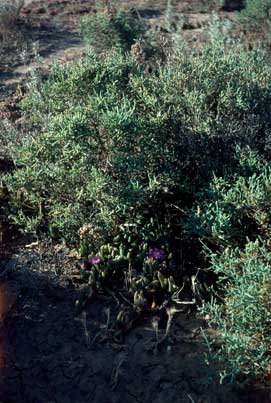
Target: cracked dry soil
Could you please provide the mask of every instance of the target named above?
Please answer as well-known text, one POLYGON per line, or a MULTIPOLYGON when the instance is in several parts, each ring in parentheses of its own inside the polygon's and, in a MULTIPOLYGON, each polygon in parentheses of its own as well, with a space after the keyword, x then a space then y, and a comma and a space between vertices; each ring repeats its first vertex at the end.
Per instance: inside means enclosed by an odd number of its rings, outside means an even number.
MULTIPOLYGON (((217 372, 213 365, 206 366, 205 359, 206 348, 200 329, 205 323, 195 314, 185 310, 175 315, 170 332, 170 339, 155 350, 156 335, 150 323, 150 318, 144 318, 117 343, 107 336, 118 308, 117 300, 105 294, 100 295, 88 304, 83 312, 77 314, 75 302, 81 286, 76 265, 71 264, 69 269, 60 268, 61 258, 52 263, 33 249, 23 251, 14 259, 2 263, 0 291, 1 296, 0 359, 1 366, 0 389, 0 403, 176 403, 228 403, 265 401, 251 399, 247 392, 220 385, 217 372)), ((160 328, 159 339, 163 337, 165 329, 160 328)))

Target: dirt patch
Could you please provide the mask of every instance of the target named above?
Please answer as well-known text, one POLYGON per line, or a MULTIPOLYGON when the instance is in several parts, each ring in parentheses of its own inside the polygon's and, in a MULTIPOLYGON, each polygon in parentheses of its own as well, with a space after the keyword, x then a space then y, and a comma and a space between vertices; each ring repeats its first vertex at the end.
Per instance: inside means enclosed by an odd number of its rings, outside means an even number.
POLYGON ((185 308, 176 314, 170 330, 169 337, 165 339, 165 327, 161 321, 157 333, 152 325, 153 317, 143 316, 134 328, 123 334, 123 338, 115 340, 112 331, 121 303, 124 308, 126 304, 102 293, 87 305, 83 312, 77 312, 75 303, 79 295, 81 286, 78 280, 77 271, 72 264, 67 265, 63 260, 66 252, 60 249, 56 255, 60 258, 49 265, 45 257, 39 249, 21 251, 20 256, 12 262, 0 286, 1 295, 9 295, 7 307, 0 331, 2 366, 2 386, 0 392, 0 401, 7 403, 43 403, 54 402, 59 403, 112 402, 153 402, 157 403, 194 402, 200 403, 215 402, 248 402, 246 393, 235 390, 230 387, 221 386, 218 381, 217 369, 212 364, 207 367, 204 355, 208 352, 203 340, 201 329, 206 324, 194 313, 185 308))
POLYGON ((129 307, 117 293, 113 296, 101 292, 80 311, 76 307, 76 300, 80 298, 82 287, 78 273, 77 261, 68 257, 69 253, 65 247, 57 246, 52 254, 37 243, 32 243, 29 247, 21 250, 19 255, 5 264, 5 276, 0 279, 0 292, 2 296, 2 302, 7 304, 0 326, 0 350, 1 376, 0 401, 7 403, 85 403, 89 402, 110 403, 152 403, 194 402, 199 403, 254 403, 258 401, 265 403, 270 401, 269 390, 252 390, 247 387, 242 389, 219 384, 218 370, 212 361, 207 366, 205 358, 210 356, 203 337, 202 328, 206 332, 206 323, 196 313, 185 307, 176 312, 167 338, 165 338, 166 316, 159 311, 152 315, 142 314, 133 327, 123 331, 122 337, 115 338, 117 313, 129 307), (158 330, 153 326, 154 318, 158 318, 158 330), (8 295, 7 301, 3 298, 8 295))
POLYGON ((84 51, 84 46, 80 37, 77 31, 78 21, 83 15, 91 12, 93 2, 80 0, 75 2, 63 0, 54 2, 42 1, 35 1, 30 3, 22 11, 15 30, 13 37, 8 41, 3 42, 0 51, 0 55, 2 62, 0 62, 0 101, 5 99, 13 94, 18 86, 26 79, 29 71, 38 67, 46 71, 53 61, 57 60, 64 63, 67 61, 77 59, 84 51), (40 64, 36 62, 37 56, 42 59, 40 64))

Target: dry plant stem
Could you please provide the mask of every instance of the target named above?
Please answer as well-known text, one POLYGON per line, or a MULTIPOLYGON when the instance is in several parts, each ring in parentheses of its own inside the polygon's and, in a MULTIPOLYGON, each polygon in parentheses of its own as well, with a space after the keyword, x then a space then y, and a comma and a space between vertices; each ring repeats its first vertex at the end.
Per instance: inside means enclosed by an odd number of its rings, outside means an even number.
POLYGON ((94 343, 99 336, 101 336, 100 340, 98 341, 101 343, 107 339, 107 335, 109 330, 110 321, 111 313, 110 307, 106 309, 105 308, 106 318, 106 324, 101 326, 101 330, 98 332, 96 334, 92 340, 92 344, 94 343), (104 333, 103 335, 101 334, 104 333))
POLYGON ((87 314, 85 310, 83 310, 82 315, 82 320, 84 331, 85 336, 86 340, 86 343, 89 348, 90 345, 90 337, 89 332, 87 328, 87 322, 86 317, 87 319, 87 314))
POLYGON ((116 367, 112 369, 111 378, 110 384, 113 391, 117 386, 119 382, 119 378, 121 373, 121 368, 123 364, 125 361, 125 356, 126 355, 122 354, 116 367))

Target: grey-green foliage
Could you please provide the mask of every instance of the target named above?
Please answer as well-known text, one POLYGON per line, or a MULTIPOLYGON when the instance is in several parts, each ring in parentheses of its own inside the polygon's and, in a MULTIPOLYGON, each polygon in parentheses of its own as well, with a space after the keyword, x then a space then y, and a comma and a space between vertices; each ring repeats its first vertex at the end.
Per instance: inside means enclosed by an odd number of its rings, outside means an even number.
POLYGON ((271 370, 270 364, 271 328, 271 262, 270 245, 263 245, 258 241, 247 243, 244 250, 237 248, 228 248, 220 255, 214 253, 210 254, 211 263, 210 270, 218 274, 221 282, 224 299, 223 304, 214 299, 203 307, 202 311, 210 317, 210 325, 217 328, 220 347, 216 354, 221 363, 222 369, 221 374, 222 380, 226 378, 232 382, 246 378, 257 378, 263 381, 270 376, 271 370))
POLYGON ((271 169, 269 163, 256 153, 248 149, 244 150, 237 146, 236 155, 227 174, 222 177, 215 177, 208 188, 198 194, 198 203, 188 210, 183 226, 190 235, 197 236, 205 245, 205 257, 210 271, 218 276, 218 285, 216 291, 217 299, 212 299, 211 303, 205 305, 203 311, 210 316, 210 326, 216 326, 218 331, 219 349, 216 354, 221 364, 221 376, 232 381, 241 380, 245 377, 265 379, 270 373, 270 365, 271 317, 270 313, 271 269, 270 239, 271 231, 271 169))
POLYGON ((261 51, 246 52, 239 46, 226 46, 220 41, 207 46, 199 56, 177 54, 171 61, 151 74, 146 74, 133 57, 116 51, 101 59, 91 51, 84 61, 65 66, 55 65, 48 80, 42 84, 35 80, 22 106, 26 111, 28 121, 34 123, 35 131, 19 145, 15 145, 13 151, 18 170, 7 178, 10 189, 13 193, 12 216, 17 223, 36 227, 54 224, 67 239, 74 239, 80 226, 89 221, 96 221, 103 226, 108 234, 116 232, 119 224, 126 220, 133 220, 147 210, 149 216, 165 198, 173 200, 172 205, 183 204, 181 193, 192 194, 207 183, 215 171, 218 176, 231 161, 235 144, 251 144, 259 149, 268 151, 268 141, 270 130, 269 108, 271 95, 270 77, 271 69, 261 51))
POLYGON ((198 195, 198 205, 191 210, 187 210, 187 220, 184 224, 188 232, 198 236, 207 244, 221 248, 224 248, 228 246, 241 245, 245 243, 247 238, 254 239, 258 236, 268 239, 271 234, 271 206, 270 202, 271 190, 271 171, 270 164, 262 160, 254 151, 237 148, 236 153, 236 163, 235 172, 222 177, 215 177, 209 187, 198 195))

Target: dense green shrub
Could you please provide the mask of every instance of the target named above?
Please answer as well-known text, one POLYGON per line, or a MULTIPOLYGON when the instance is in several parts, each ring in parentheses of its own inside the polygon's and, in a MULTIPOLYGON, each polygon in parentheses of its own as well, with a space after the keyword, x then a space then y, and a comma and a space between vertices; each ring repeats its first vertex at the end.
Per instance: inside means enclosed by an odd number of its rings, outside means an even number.
POLYGON ((55 66, 48 81, 42 84, 35 84, 23 104, 29 119, 35 123, 36 131, 13 151, 20 169, 8 178, 10 188, 14 194, 14 217, 18 223, 36 226, 52 224, 57 227, 60 234, 68 239, 74 239, 80 227, 90 221, 102 226, 109 236, 116 234, 122 222, 134 222, 146 214, 149 219, 165 200, 172 204, 184 206, 196 189, 202 187, 211 178, 213 171, 220 175, 231 160, 235 143, 250 144, 261 149, 266 148, 270 127, 269 113, 270 93, 270 68, 264 59, 264 55, 258 51, 247 53, 238 48, 225 49, 213 44, 205 49, 200 56, 184 58, 180 55, 167 65, 150 75, 145 74, 133 58, 116 52, 101 60, 90 52, 85 61, 67 66, 55 66))
POLYGON ((270 246, 262 245, 258 241, 248 243, 243 251, 238 248, 227 248, 221 255, 211 254, 211 265, 210 269, 219 275, 224 300, 222 305, 214 298, 211 303, 204 305, 203 311, 210 316, 210 325, 217 327, 220 347, 216 353, 222 364, 222 379, 226 377, 233 381, 244 379, 244 377, 257 378, 262 380, 270 378, 271 370, 270 362, 271 354, 271 301, 270 297, 271 287, 271 261, 270 246))

